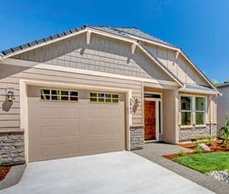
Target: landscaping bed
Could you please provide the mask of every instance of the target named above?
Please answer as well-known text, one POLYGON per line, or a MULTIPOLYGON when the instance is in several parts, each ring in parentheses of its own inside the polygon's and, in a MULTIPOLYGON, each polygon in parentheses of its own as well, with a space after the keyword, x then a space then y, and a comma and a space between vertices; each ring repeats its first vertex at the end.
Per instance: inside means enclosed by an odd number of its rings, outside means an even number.
POLYGON ((218 180, 223 181, 228 184, 229 184, 229 178, 228 174, 229 170, 229 147, 225 145, 223 141, 214 139, 215 140, 210 143, 206 141, 198 141, 187 143, 179 144, 180 148, 181 147, 190 149, 190 151, 186 152, 182 149, 177 153, 172 154, 168 155, 164 155, 162 156, 180 164, 188 167, 198 171, 214 178, 218 180), (202 147, 207 148, 208 151, 204 151, 206 150, 202 147))
MULTIPOLYGON (((162 156, 168 159, 173 160, 175 158, 187 156, 198 154, 194 152, 194 150, 197 146, 197 144, 192 142, 188 143, 182 143, 178 145, 181 147, 191 149, 191 151, 189 152, 184 152, 184 155, 182 155, 178 153, 171 154, 167 155, 164 155, 162 156)), ((210 151, 203 151, 203 153, 216 152, 224 152, 229 151, 229 149, 225 147, 222 146, 222 141, 220 140, 215 141, 212 145, 208 145, 210 149, 210 151)))
POLYGON ((0 181, 2 181, 10 170, 11 167, 7 166, 0 166, 0 181))

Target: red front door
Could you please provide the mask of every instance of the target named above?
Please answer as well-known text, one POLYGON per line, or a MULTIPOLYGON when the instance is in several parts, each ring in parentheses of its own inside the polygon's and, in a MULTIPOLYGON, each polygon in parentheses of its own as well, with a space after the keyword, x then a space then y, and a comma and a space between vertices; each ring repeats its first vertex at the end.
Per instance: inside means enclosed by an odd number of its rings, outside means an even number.
POLYGON ((155 109, 156 111, 155 101, 145 101, 144 104, 144 114, 145 130, 145 140, 151 140, 156 139, 156 113, 155 109))

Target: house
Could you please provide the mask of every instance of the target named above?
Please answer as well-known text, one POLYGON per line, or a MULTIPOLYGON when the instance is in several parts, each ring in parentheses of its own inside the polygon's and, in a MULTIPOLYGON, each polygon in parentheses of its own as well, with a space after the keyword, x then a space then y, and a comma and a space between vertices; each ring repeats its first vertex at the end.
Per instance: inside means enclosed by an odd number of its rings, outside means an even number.
POLYGON ((59 158, 86 155, 121 150, 131 150, 144 148, 144 142, 163 141, 175 144, 184 141, 189 141, 197 134, 217 134, 216 98, 219 92, 206 77, 185 54, 181 49, 135 28, 124 28, 93 26, 84 26, 7 50, 1 52, 0 65, 0 81, 1 102, 0 121, 1 161, 6 164, 19 163, 24 161, 29 162, 59 158))
POLYGON ((225 82, 223 83, 218 85, 217 88, 218 90, 222 95, 217 98, 217 113, 218 129, 219 129, 224 126, 227 118, 229 118, 229 82, 225 82))

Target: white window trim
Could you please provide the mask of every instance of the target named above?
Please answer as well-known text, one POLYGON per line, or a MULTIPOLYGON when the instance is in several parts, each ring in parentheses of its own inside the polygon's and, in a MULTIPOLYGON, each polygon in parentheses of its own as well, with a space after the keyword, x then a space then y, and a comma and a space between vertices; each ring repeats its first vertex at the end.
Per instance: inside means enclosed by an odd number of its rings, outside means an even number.
POLYGON ((186 95, 180 95, 180 101, 179 105, 180 109, 179 115, 180 119, 179 118, 180 127, 183 128, 190 128, 195 127, 197 128, 202 127, 206 127, 207 119, 207 97, 202 95, 188 95, 184 94, 186 95), (181 122, 181 112, 182 114, 181 105, 181 98, 183 97, 190 97, 191 99, 192 106, 191 107, 191 125, 182 125, 181 122), (195 102, 196 104, 195 99, 196 97, 200 97, 205 99, 205 111, 201 111, 199 112, 204 112, 205 114, 204 120, 204 124, 198 125, 196 125, 196 117, 195 102))

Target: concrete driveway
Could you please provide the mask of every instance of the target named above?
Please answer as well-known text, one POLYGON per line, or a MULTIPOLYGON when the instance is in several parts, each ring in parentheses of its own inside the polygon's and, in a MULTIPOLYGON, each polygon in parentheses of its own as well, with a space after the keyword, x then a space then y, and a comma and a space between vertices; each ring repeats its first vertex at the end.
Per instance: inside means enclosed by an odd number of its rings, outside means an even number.
POLYGON ((20 182, 16 185, 10 188, 0 191, 0 194, 42 194, 46 193, 51 194, 109 194, 129 193, 134 194, 150 194, 155 193, 184 194, 209 194, 214 192, 212 192, 154 163, 131 152, 123 151, 119 152, 115 152, 89 156, 37 162, 28 164, 24 174, 20 182))

